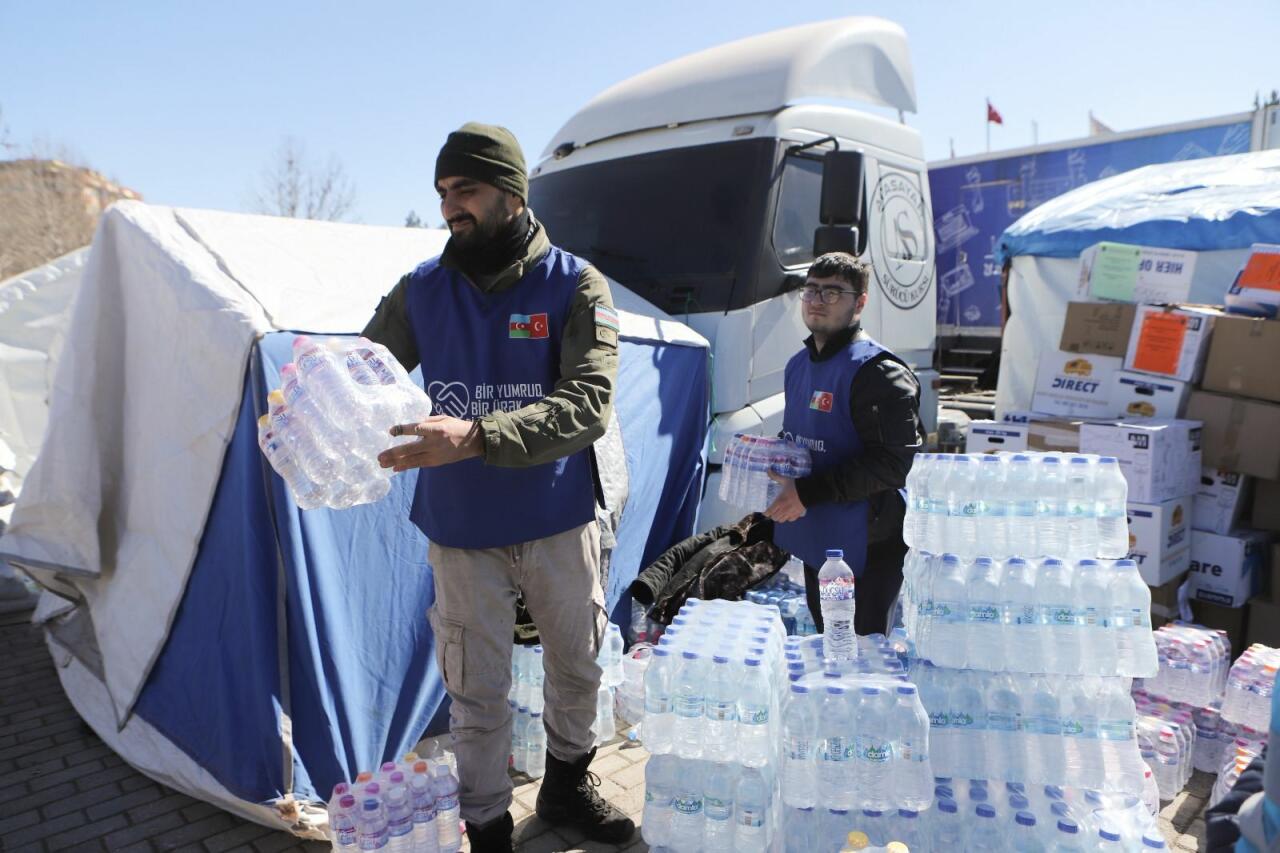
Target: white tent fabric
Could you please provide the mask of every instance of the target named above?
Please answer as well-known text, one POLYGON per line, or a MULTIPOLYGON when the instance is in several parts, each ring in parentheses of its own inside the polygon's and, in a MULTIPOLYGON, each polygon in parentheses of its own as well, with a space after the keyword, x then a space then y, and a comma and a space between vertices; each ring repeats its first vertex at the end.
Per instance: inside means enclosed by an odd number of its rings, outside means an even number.
MULTIPOLYGON (((360 328, 399 277, 443 248, 444 231, 345 225, 153 206, 121 201, 103 216, 87 263, 50 402, 49 425, 0 552, 57 593, 88 604, 117 728, 124 726, 166 638, 194 560, 238 410, 250 349, 260 336, 271 331, 348 332, 360 328)), ((650 305, 646 317, 620 311, 623 334, 706 347, 706 340, 650 305)), ((615 286, 616 301, 633 311, 649 305, 615 286)))

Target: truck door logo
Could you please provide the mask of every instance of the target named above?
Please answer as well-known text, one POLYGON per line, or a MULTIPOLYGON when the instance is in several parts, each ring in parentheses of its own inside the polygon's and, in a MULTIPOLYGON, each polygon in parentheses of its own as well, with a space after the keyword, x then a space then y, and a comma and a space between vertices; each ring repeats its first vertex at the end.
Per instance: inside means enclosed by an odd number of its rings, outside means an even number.
POLYGON ((930 291, 933 269, 925 209, 918 176, 883 167, 872 198, 869 247, 873 266, 881 290, 891 303, 902 309, 909 309, 920 303, 930 291))

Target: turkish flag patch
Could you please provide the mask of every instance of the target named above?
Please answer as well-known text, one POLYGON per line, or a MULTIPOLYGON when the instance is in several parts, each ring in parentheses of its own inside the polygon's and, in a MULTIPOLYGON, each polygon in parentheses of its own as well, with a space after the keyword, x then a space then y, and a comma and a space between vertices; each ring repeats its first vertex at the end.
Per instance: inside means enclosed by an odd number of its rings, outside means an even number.
POLYGON ((539 313, 530 315, 512 314, 509 320, 509 339, 546 339, 549 335, 548 313, 539 313))
POLYGON ((833 393, 824 391, 814 391, 811 398, 810 405, 810 409, 828 413, 832 411, 834 399, 833 393))

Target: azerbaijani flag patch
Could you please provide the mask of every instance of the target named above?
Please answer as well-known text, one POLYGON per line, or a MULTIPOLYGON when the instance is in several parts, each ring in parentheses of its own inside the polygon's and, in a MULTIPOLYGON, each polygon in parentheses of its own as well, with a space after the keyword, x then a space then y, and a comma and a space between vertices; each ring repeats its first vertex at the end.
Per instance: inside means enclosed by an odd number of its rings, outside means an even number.
POLYGON ((828 413, 832 411, 834 398, 832 392, 820 391, 814 391, 810 401, 810 409, 828 413))
POLYGON ((616 310, 609 306, 603 305, 598 305, 595 307, 594 320, 595 324, 601 326, 611 329, 615 332, 620 332, 620 327, 619 318, 616 310))
POLYGON ((530 315, 512 314, 509 321, 509 339, 546 339, 549 335, 548 313, 539 313, 530 315))

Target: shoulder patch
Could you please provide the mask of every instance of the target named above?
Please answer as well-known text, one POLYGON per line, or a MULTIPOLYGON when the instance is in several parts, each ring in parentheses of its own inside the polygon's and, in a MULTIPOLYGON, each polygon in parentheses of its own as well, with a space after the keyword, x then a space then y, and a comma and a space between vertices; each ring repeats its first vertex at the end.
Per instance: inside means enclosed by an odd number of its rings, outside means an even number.
POLYGON ((610 306, 597 304, 594 311, 595 338, 597 343, 617 347, 620 328, 620 323, 617 311, 610 306))

